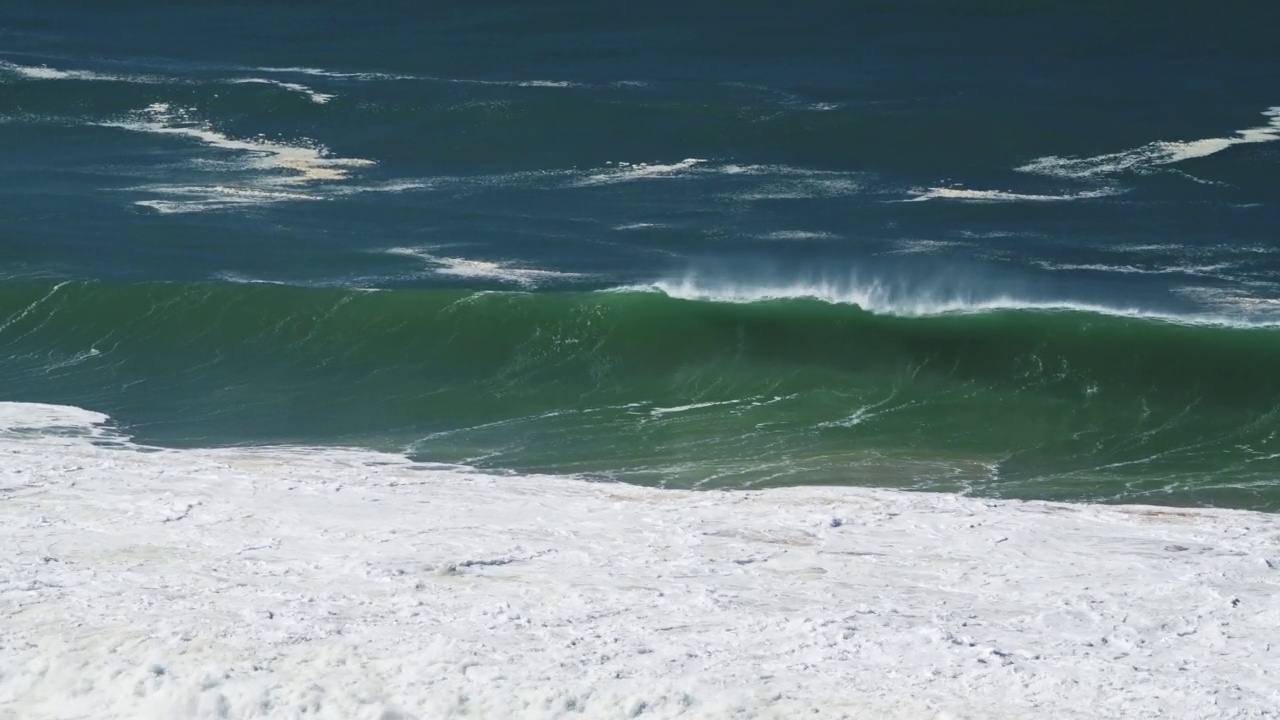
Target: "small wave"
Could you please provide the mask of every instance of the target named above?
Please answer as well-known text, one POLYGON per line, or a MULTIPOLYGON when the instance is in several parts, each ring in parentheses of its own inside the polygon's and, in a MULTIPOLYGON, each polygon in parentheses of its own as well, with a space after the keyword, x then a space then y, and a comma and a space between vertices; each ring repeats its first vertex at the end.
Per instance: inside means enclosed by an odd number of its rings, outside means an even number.
POLYGON ((463 78, 453 78, 424 75, 413 75, 392 73, 353 71, 340 71, 301 66, 287 67, 276 67, 265 66, 250 68, 255 72, 277 74, 304 75, 346 80, 367 81, 417 81, 473 85, 540 88, 567 88, 580 87, 579 83, 561 80, 530 79, 520 80, 498 80, 463 78))
POLYGON ((6 61, 0 61, 0 70, 15 75, 28 79, 33 80, 119 82, 145 84, 159 84, 173 81, 164 78, 146 75, 113 74, 84 70, 66 70, 54 68, 45 65, 35 66, 22 65, 6 61))
POLYGON ((758 201, 841 197, 862 192, 865 184, 861 174, 846 172, 817 170, 784 165, 750 165, 728 164, 719 168, 719 172, 727 176, 768 178, 760 185, 747 190, 728 194, 728 199, 740 201, 758 201))
POLYGON ((934 240, 916 239, 895 241, 893 250, 887 251, 891 254, 902 255, 927 254, 941 252, 947 249, 964 245, 964 243, 934 240))
POLYGON ((633 223, 625 223, 613 226, 612 230, 619 231, 627 231, 645 229, 659 228, 666 227, 665 224, 645 222, 635 222, 633 223))
POLYGON ((1237 145, 1270 142, 1280 139, 1280 106, 1270 108, 1262 113, 1269 121, 1266 125, 1235 131, 1234 136, 1186 141, 1158 141, 1140 147, 1113 153, 1089 157, 1071 157, 1049 156, 1036 159, 1015 169, 1020 171, 1076 179, 1085 179, 1125 172, 1149 172, 1160 167, 1192 159, 1207 157, 1237 145))
POLYGON ((528 287, 548 280, 574 280, 584 277, 578 273, 521 267, 509 261, 486 261, 436 255, 430 252, 431 248, 392 248, 384 251, 389 254, 415 257, 429 264, 435 274, 464 278, 501 281, 528 287))
POLYGON ((1118 190, 1109 188, 1059 195, 1030 194, 991 190, 976 190, 961 188, 944 188, 937 187, 911 191, 915 196, 903 202, 918 202, 937 199, 992 203, 1001 202, 1063 202, 1112 196, 1118 194, 1118 190))
MULTIPOLYGON (((1242 290, 1218 287, 1184 287, 1174 290, 1179 294, 1192 299, 1201 304, 1212 308, 1221 313, 1246 314, 1259 320, 1254 324, 1280 324, 1280 297, 1272 296, 1261 296, 1242 290)), ((1280 288, 1273 286, 1272 291, 1280 288)))
POLYGON ((823 240, 839 239, 834 233, 823 231, 787 230, 768 232, 758 237, 767 240, 792 241, 823 240))
POLYGON ((136 200, 135 205, 149 208, 163 214, 190 213, 214 209, 288 201, 314 201, 327 199, 319 195, 220 185, 196 186, 178 186, 153 185, 135 189, 182 198, 171 200, 136 200))
POLYGON ((304 85, 263 78, 243 78, 229 81, 234 84, 263 84, 275 86, 287 90, 305 95, 315 104, 327 104, 337 96, 333 94, 318 92, 304 85))
POLYGON ((337 79, 358 80, 410 80, 417 79, 416 76, 376 72, 349 72, 329 70, 320 68, 297 66, 281 67, 261 66, 241 69, 262 73, 281 74, 304 75, 337 79))
POLYGON ((607 163, 609 169, 588 176, 577 181, 574 185, 583 186, 602 185, 653 179, 678 177, 698 168, 709 161, 696 158, 687 158, 678 162, 666 164, 632 163, 625 162, 607 163))

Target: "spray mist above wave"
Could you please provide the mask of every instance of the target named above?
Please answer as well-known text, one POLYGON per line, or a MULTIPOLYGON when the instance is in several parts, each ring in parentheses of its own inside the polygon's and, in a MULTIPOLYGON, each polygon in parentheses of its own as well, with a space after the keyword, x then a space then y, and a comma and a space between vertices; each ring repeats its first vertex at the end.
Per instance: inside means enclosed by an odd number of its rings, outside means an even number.
POLYGON ((1036 173, 1074 179, 1086 179, 1124 172, 1144 173, 1154 171, 1160 167, 1188 160, 1206 157, 1238 145, 1262 143, 1280 140, 1280 106, 1268 108, 1262 114, 1269 119, 1265 125, 1235 131, 1232 136, 1185 141, 1158 141, 1128 150, 1089 157, 1069 157, 1049 156, 1037 159, 1015 169, 1023 172, 1036 173))

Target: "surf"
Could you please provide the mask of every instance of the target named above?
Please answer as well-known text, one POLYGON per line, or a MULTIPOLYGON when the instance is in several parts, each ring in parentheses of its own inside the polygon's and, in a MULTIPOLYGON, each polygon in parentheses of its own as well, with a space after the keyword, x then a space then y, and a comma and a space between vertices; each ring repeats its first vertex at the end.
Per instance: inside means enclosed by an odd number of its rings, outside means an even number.
POLYGON ((685 297, 649 290, 518 292, 401 289, 376 291, 235 283, 156 283, 132 285, 79 282, 7 282, 0 291, 0 376, 6 399, 77 404, 110 415, 144 441, 179 446, 298 444, 354 445, 495 470, 573 474, 668 486, 731 487, 825 483, 881 485, 1020 497, 1280 506, 1272 491, 1255 489, 1280 468, 1280 381, 1274 373, 1280 334, 1276 327, 1185 322, 1068 307, 972 307, 962 312, 898 314, 811 297, 762 297, 749 301, 685 297))

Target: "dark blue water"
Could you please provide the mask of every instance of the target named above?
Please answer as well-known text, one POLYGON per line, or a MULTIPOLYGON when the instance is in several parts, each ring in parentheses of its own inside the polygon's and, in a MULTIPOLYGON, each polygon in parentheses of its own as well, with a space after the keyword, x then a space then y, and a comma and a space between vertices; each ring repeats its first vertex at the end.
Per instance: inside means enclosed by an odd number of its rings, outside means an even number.
MULTIPOLYGON (((781 439, 770 482, 829 482, 873 456, 903 465, 864 481, 972 490, 982 482, 944 480, 955 467, 977 467, 994 488, 1002 461, 1020 468, 1014 495, 1117 499, 1127 490, 1095 490, 1115 462, 1141 466, 1154 453, 1099 457, 1061 446, 1072 437, 1138 438, 1178 424, 1160 448, 1212 445, 1174 489, 1145 477, 1139 485, 1200 503, 1200 486, 1267 487, 1278 453, 1267 365, 1280 313, 1280 52, 1268 4, 943 1, 790 4, 701 1, 688 3, 178 3, 123 8, 72 2, 9 4, 0 9, 0 338, 0 398, 65 402, 106 410, 147 440, 178 443, 355 442, 519 470, 580 471, 697 485, 760 460, 755 454, 710 457, 717 441, 767 428, 781 439), (441 312, 441 291, 557 294, 520 322, 502 314, 473 320, 506 333, 458 351, 448 368, 498 357, 494 378, 521 377, 538 401, 498 401, 475 417, 455 401, 413 405, 390 421, 375 421, 387 401, 454 391, 461 376, 426 373, 420 355, 453 336, 404 339, 419 312, 441 312), (733 315, 707 320, 700 304, 792 298, 854 305, 878 315, 1000 314, 1015 340, 986 338, 975 355, 948 330, 926 342, 904 329, 875 377, 835 366, 866 321, 829 317, 846 334, 798 354, 783 328, 813 328, 812 308, 791 308, 788 321, 733 315), (469 435, 442 445, 437 433, 601 408, 757 401, 782 385, 811 405, 742 423, 667 427, 644 457, 608 462, 635 427, 589 434, 596 453, 529 452, 548 429, 469 435), (864 417, 923 368, 980 356, 995 371, 952 371, 947 386, 911 386, 912 398, 982 389, 988 410, 954 412, 941 405, 871 438, 824 436, 833 422, 864 417), (368 342, 383 354, 350 366, 337 340, 318 348, 270 347, 271 327, 309 327, 289 343, 337 337, 325 323, 363 290, 409 293, 342 327, 348 347, 368 342), (1119 314, 1145 324, 1131 335, 1108 329, 1105 361, 1094 350, 1062 349, 1018 313, 1072 312, 1071 331, 1119 314), (1000 429, 968 439, 964 417, 1002 409, 1035 417, 1033 438, 1000 429), (631 312, 584 294, 622 289, 669 294, 695 303, 631 312), (667 341, 674 359, 660 379, 609 375, 634 355, 661 351, 667 341), (1165 346, 1150 323, 1236 328, 1248 341, 1226 340, 1216 330, 1165 346), (1221 365, 1242 382, 1226 390, 1196 381, 1210 367, 1195 342, 1222 344, 1221 365), (1032 404, 1001 405, 1023 389, 1009 378, 1034 365, 1044 373, 1032 404), (649 339, 630 345, 580 320, 592 311, 649 339), (542 362, 585 374, 564 386, 519 373, 542 362), (750 380, 716 386, 715 366, 748 357, 750 380), (656 312, 696 316, 668 338, 649 332, 656 312), (1095 400, 1122 376, 1124 387, 1104 424, 1095 400), (600 351, 593 362, 556 355, 565 342, 600 351), (1141 380, 1192 355, 1179 379, 1141 380), (1080 378, 1081 392, 1060 397, 1059 375, 1080 378), (823 470, 779 481, 788 463, 823 470), (256 283, 282 283, 294 289, 263 295, 256 283), (940 444, 897 442, 921 430, 940 444), (731 355, 732 338, 762 354, 731 355), (371 392, 370 373, 396 380, 371 392), (1055 412, 1083 424, 1056 426, 1055 412), (263 302, 259 319, 240 312, 263 302)), ((1270 507, 1267 501, 1214 496, 1227 503, 1270 507)))

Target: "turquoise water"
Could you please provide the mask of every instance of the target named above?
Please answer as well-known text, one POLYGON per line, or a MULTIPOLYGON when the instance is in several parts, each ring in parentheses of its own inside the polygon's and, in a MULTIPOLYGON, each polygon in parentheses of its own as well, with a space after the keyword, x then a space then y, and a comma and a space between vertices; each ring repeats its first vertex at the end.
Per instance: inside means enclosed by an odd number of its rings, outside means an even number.
POLYGON ((414 5, 172 4, 140 14, 69 4, 0 9, 0 400, 67 403, 105 412, 142 441, 169 445, 344 444, 402 451, 425 460, 698 488, 847 483, 1031 498, 1280 508, 1280 208, 1280 56, 1261 10, 1213 13, 1166 3, 1159 14, 1098 4, 935 2, 787 7, 699 1, 670 12, 587 3, 414 5))

